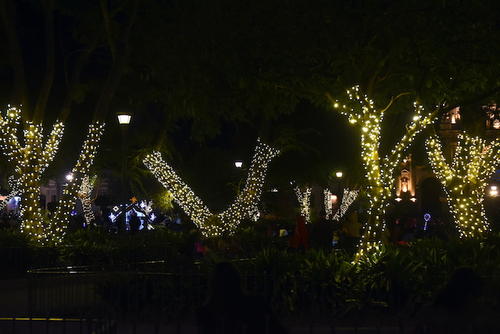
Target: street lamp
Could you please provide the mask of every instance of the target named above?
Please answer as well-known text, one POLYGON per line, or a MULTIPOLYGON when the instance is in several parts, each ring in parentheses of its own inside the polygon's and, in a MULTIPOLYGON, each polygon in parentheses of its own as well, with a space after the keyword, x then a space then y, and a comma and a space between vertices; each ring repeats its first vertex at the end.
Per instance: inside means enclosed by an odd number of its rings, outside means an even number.
POLYGON ((490 187, 489 194, 491 197, 495 197, 498 196, 498 189, 496 185, 491 185, 490 187))
POLYGON ((132 114, 128 112, 118 112, 117 115, 118 121, 120 125, 126 125, 130 124, 131 118, 132 118, 132 114))
POLYGON ((242 168, 243 164, 243 162, 241 161, 235 161, 234 163, 236 168, 242 168))
POLYGON ((127 145, 126 134, 128 126, 131 123, 132 113, 126 111, 122 111, 117 113, 117 118, 120 125, 121 131, 121 176, 120 174, 121 182, 122 196, 126 194, 127 192, 125 185, 125 173, 127 166, 126 154, 127 152, 127 145))
POLYGON ((335 174, 337 178, 342 178, 343 176, 343 172, 341 171, 337 171, 335 174))

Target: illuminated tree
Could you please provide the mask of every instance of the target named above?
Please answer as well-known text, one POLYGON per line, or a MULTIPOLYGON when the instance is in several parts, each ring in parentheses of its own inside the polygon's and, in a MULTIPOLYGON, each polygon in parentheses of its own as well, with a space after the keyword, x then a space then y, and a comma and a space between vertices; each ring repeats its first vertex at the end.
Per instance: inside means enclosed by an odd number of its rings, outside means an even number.
POLYGON ((457 147, 450 166, 444 157, 440 141, 436 135, 427 139, 426 144, 428 156, 433 170, 445 190, 448 203, 461 237, 474 238, 483 236, 489 230, 489 226, 483 205, 486 183, 495 171, 496 166, 500 165, 500 140, 497 139, 489 143, 478 137, 471 137, 466 134, 459 134, 457 147))
POLYGON ((302 191, 300 187, 296 186, 294 189, 297 199, 299 203, 301 216, 305 218, 306 223, 310 223, 311 219, 311 214, 310 203, 312 187, 305 187, 304 191, 302 191))
POLYGON ((268 145, 258 140, 257 144, 245 185, 244 187, 230 207, 221 213, 214 215, 203 202, 191 189, 162 158, 160 152, 154 152, 146 156, 143 163, 172 195, 174 199, 201 230, 205 236, 218 236, 224 233, 232 233, 243 219, 250 218, 256 213, 269 163, 279 152, 268 145))
POLYGON ((365 171, 366 191, 369 202, 369 217, 365 225, 357 257, 361 256, 372 248, 377 248, 381 240, 382 233, 385 229, 385 223, 384 218, 386 209, 390 202, 394 180, 394 171, 403 159, 405 153, 419 132, 432 122, 436 112, 424 115, 422 105, 414 103, 415 114, 411 123, 407 125, 405 133, 394 146, 390 153, 384 156, 380 151, 381 131, 381 123, 383 122, 384 114, 392 104, 399 96, 391 100, 385 108, 377 108, 373 100, 369 99, 367 95, 361 93, 358 86, 347 90, 348 100, 345 104, 334 100, 328 95, 334 109, 348 117, 350 124, 358 127, 361 131, 361 145, 363 166, 365 171))
POLYGON ((5 115, 0 115, 0 142, 3 153, 7 156, 8 160, 14 164, 21 193, 21 231, 25 233, 31 238, 43 244, 50 242, 57 243, 61 241, 69 221, 69 215, 75 204, 77 191, 80 187, 82 177, 87 174, 93 162, 103 130, 104 124, 97 122, 90 125, 87 136, 76 164, 72 171, 74 177, 64 186, 61 200, 53 219, 45 221, 39 204, 41 180, 43 173, 53 160, 58 150, 65 126, 57 120, 44 144, 43 125, 28 121, 24 122, 24 129, 23 134, 24 146, 19 139, 17 133, 21 117, 21 111, 16 108, 9 108, 5 115))

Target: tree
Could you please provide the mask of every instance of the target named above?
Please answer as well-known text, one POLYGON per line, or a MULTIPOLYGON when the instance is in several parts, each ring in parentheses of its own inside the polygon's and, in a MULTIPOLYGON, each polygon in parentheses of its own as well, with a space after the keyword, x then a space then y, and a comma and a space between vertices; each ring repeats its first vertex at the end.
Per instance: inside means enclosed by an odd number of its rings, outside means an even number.
POLYGON ((63 194, 53 219, 46 221, 40 208, 39 198, 42 176, 46 169, 52 162, 58 150, 64 130, 63 122, 56 122, 50 134, 44 143, 43 125, 27 121, 24 125, 24 146, 18 137, 17 133, 21 117, 21 110, 14 108, 7 109, 6 115, 0 116, 0 145, 4 154, 14 164, 20 188, 21 200, 21 231, 27 234, 32 239, 42 244, 51 243, 57 243, 61 241, 69 222, 69 215, 76 202, 77 191, 80 187, 82 178, 87 174, 93 163, 105 124, 98 122, 91 124, 78 159, 72 170, 72 177, 63 189, 63 194))
POLYGON ((359 250, 357 255, 361 256, 372 249, 377 248, 382 239, 382 234, 385 229, 385 212, 391 198, 394 185, 394 178, 395 170, 405 157, 407 151, 417 134, 431 123, 437 111, 424 115, 424 108, 415 101, 414 106, 415 112, 412 122, 406 126, 405 133, 386 156, 380 151, 381 133, 381 128, 385 113, 398 98, 401 94, 391 100, 388 105, 382 108, 376 106, 374 101, 360 91, 360 87, 356 86, 347 91, 348 99, 344 104, 335 100, 328 95, 334 109, 348 117, 350 123, 360 129, 360 140, 363 165, 365 172, 366 193, 369 201, 368 220, 365 224, 359 250))
POLYGON ((447 162, 444 157, 439 138, 435 135, 427 139, 426 144, 428 157, 434 172, 445 190, 448 203, 461 237, 470 238, 483 237, 490 230, 484 208, 484 201, 485 189, 488 180, 495 171, 496 167, 500 164, 500 139, 488 142, 478 137, 472 137, 464 133, 458 135, 458 143, 451 164, 447 162))
POLYGON ((229 208, 216 215, 212 214, 208 208, 203 202, 182 180, 168 164, 164 162, 159 152, 154 152, 148 155, 143 161, 146 166, 168 191, 172 193, 174 199, 182 208, 185 212, 206 236, 217 236, 226 233, 232 233, 243 219, 251 219, 253 215, 258 213, 257 206, 261 195, 268 166, 270 162, 279 152, 258 139, 257 145, 255 151, 244 188, 238 195, 235 201, 231 204, 229 208))

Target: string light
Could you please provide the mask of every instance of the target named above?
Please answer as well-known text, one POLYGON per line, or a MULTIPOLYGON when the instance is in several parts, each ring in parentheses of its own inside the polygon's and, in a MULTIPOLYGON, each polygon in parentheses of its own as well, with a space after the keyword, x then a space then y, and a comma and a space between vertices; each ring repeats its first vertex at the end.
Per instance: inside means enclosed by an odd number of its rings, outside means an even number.
POLYGON ((90 177, 86 175, 82 178, 82 182, 78 194, 78 196, 81 202, 84 214, 84 217, 87 225, 89 225, 95 220, 95 216, 92 208, 92 204, 93 200, 91 196, 96 182, 97 176, 90 177))
POLYGON ((44 243, 46 238, 45 231, 46 227, 39 203, 39 197, 42 174, 52 161, 58 150, 59 146, 64 130, 64 126, 62 122, 56 121, 45 144, 43 142, 43 128, 42 124, 36 124, 30 121, 25 122, 23 134, 24 146, 19 141, 17 132, 20 124, 21 116, 21 110, 10 106, 5 114, 0 116, 0 147, 10 162, 14 163, 22 199, 20 207, 21 224, 20 228, 22 232, 27 234, 32 239, 44 243))
POLYGON ((337 101, 332 101, 333 108, 348 118, 350 124, 361 129, 361 140, 362 158, 367 186, 366 191, 369 202, 369 219, 365 224, 358 252, 355 258, 359 258, 372 249, 377 250, 385 227, 384 217, 386 209, 390 203, 391 191, 393 184, 394 169, 401 163, 405 153, 413 141, 416 135, 433 121, 436 113, 424 114, 424 108, 415 102, 414 107, 415 113, 411 123, 407 125, 405 133, 395 145, 389 154, 383 157, 380 152, 381 130, 385 109, 377 109, 373 100, 369 99, 367 95, 360 93, 359 85, 347 90, 348 101, 345 105, 337 101))
POLYGON ((310 223, 311 216, 310 203, 311 194, 312 188, 310 187, 305 187, 305 189, 302 193, 300 187, 296 186, 294 189, 297 198, 299 203, 301 215, 305 218, 306 223, 310 223))
POLYGON ((426 146, 428 157, 434 173, 440 181, 445 191, 449 207, 461 236, 465 238, 476 238, 484 236, 490 229, 483 203, 487 181, 495 171, 496 166, 500 165, 500 141, 497 139, 489 143, 478 137, 471 137, 466 134, 459 134, 456 148, 451 165, 445 159, 440 141, 436 135, 427 139, 426 146))
POLYGON ((331 219, 329 218, 333 217, 333 207, 332 194, 329 189, 324 189, 323 194, 324 192, 324 198, 325 218, 327 219, 331 219))
POLYGON ((344 216, 348 209, 351 205, 356 199, 359 193, 359 190, 356 190, 344 189, 342 200, 340 207, 335 214, 332 219, 336 221, 338 221, 344 216))
POLYGON ((279 154, 279 151, 262 142, 258 139, 257 144, 245 185, 243 189, 228 209, 218 214, 212 214, 208 208, 199 197, 197 197, 188 185, 184 183, 180 177, 175 173, 174 169, 163 160, 159 152, 154 152, 146 156, 144 163, 146 166, 166 189, 172 193, 174 199, 181 207, 184 211, 200 229, 205 236, 219 236, 225 233, 232 233, 243 219, 255 217, 258 203, 260 199, 265 178, 270 161, 279 154))
POLYGON ((43 217, 39 203, 39 198, 42 175, 53 160, 58 150, 64 131, 64 123, 56 121, 45 143, 43 133, 43 125, 34 123, 30 121, 25 121, 23 133, 24 146, 20 143, 17 133, 21 118, 21 110, 10 105, 5 115, 0 115, 0 147, 10 162, 14 163, 21 195, 21 223, 20 230, 32 239, 44 245, 48 242, 58 243, 62 240, 63 232, 69 221, 69 215, 74 206, 77 190, 79 189, 81 177, 87 172, 92 164, 104 126, 101 122, 90 125, 88 135, 76 166, 73 170, 74 178, 63 191, 63 197, 53 219, 48 220, 43 217))
POLYGON ((78 195, 83 179, 88 175, 98 150, 100 141, 104 132, 105 123, 97 121, 89 125, 88 131, 77 161, 71 172, 74 177, 64 185, 61 197, 53 219, 49 220, 49 227, 47 233, 48 240, 56 244, 61 242, 69 225, 70 212, 74 209, 78 195))

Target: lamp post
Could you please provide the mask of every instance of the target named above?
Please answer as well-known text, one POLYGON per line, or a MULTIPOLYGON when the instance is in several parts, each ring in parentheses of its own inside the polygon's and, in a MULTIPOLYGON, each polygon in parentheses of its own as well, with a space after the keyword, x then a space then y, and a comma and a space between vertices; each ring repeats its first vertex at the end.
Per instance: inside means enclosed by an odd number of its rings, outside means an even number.
POLYGON ((126 192, 125 181, 125 172, 127 165, 127 145, 126 134, 127 130, 132 118, 132 113, 126 111, 122 111, 117 113, 118 122, 120 126, 121 132, 121 140, 122 148, 121 146, 122 152, 121 150, 122 159, 121 164, 122 162, 121 171, 121 182, 122 196, 127 196, 126 192))

